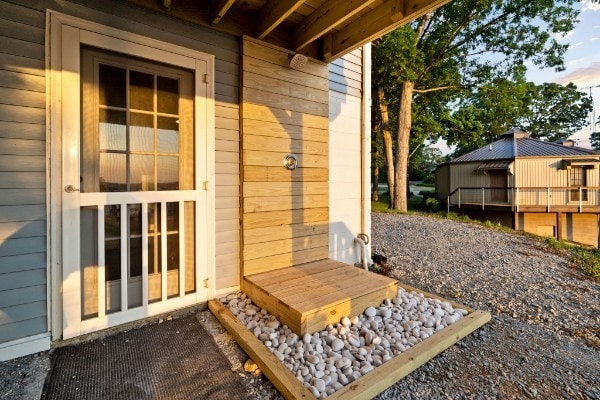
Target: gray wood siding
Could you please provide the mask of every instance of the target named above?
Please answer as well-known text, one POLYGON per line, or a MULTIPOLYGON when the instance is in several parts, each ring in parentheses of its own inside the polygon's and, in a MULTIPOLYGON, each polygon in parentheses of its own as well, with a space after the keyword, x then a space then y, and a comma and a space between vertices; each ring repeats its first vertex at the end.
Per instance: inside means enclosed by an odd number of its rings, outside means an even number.
POLYGON ((45 36, 46 10, 50 9, 91 21, 207 53, 215 55, 216 146, 216 224, 217 228, 216 289, 239 285, 240 272, 239 251, 240 224, 239 215, 239 46, 236 38, 186 24, 181 24, 169 18, 120 1, 84 1, 40 0, 0 1, 0 315, 6 315, 0 322, 0 342, 21 338, 47 331, 46 264, 46 111, 45 36))
POLYGON ((45 13, 19 4, 1 1, 0 6, 0 343, 48 331, 47 316, 46 215, 46 133, 45 129, 46 109, 45 52, 44 48, 45 32, 45 13))

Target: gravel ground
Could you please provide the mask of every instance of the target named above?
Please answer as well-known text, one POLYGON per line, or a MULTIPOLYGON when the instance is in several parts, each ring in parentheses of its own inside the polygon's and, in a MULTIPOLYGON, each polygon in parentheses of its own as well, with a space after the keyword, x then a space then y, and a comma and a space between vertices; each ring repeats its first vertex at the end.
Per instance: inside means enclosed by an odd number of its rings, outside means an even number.
MULTIPOLYGON (((600 399, 600 286, 574 268, 566 254, 558 254, 543 243, 527 236, 503 232, 461 222, 417 216, 373 213, 373 251, 388 257, 389 270, 387 274, 421 290, 437 294, 474 308, 491 311, 493 318, 488 324, 451 347, 379 395, 377 399, 520 399, 526 398, 551 399, 600 399)), ((246 373, 249 389, 256 399, 280 399, 274 388, 262 375, 254 377, 246 373)), ((214 330, 218 343, 227 355, 238 346, 217 322, 214 330)), ((238 352, 234 367, 241 372, 244 354, 238 352)))
POLYGON ((422 290, 434 293, 474 308, 490 311, 493 316, 492 321, 381 394, 378 398, 435 399, 538 398, 600 399, 600 285, 578 272, 571 264, 567 256, 557 254, 543 243, 527 236, 503 232, 461 222, 417 216, 374 213, 372 219, 373 252, 388 256, 389 275, 422 290))
POLYGON ((43 352, 3 362, 0 362, 0 400, 28 400, 39 399, 41 395, 45 378, 50 370, 50 358, 48 352, 43 352))
MULTIPOLYGON (((503 232, 460 222, 417 216, 373 213, 373 251, 388 257, 389 268, 387 274, 424 291, 431 292, 474 308, 490 311, 493 316, 491 321, 379 395, 377 399, 517 399, 528 398, 551 399, 600 399, 600 284, 589 279, 574 268, 565 254, 558 254, 541 242, 526 236, 503 232)), ((0 364, 0 399, 35 399, 35 376, 44 376, 49 364, 46 352, 0 364)), ((255 399, 281 399, 272 385, 261 373, 258 377, 244 371, 243 365, 248 358, 207 310, 197 314, 232 364, 232 369, 242 375, 249 391, 255 399)))

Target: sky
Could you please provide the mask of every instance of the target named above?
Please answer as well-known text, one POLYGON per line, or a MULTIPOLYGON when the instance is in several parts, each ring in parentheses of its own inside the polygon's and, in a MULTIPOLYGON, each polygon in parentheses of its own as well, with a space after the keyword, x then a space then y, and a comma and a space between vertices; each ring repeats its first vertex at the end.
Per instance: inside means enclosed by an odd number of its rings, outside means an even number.
MULTIPOLYGON (((565 55, 565 62, 566 70, 558 73, 552 69, 539 70, 535 67, 529 66, 527 78, 537 84, 548 82, 564 84, 572 82, 585 93, 593 95, 594 110, 589 117, 597 121, 600 116, 600 3, 593 3, 589 0, 583 0, 580 4, 581 12, 579 16, 579 22, 573 30, 563 37, 556 38, 562 43, 569 43, 569 48, 565 55)), ((582 147, 590 148, 589 134, 593 131, 589 123, 588 126, 571 136, 582 147)), ((600 125, 596 125, 595 130, 600 130, 600 125)))
MULTIPOLYGON (((596 121, 600 118, 600 3, 593 3, 589 0, 583 0, 577 5, 580 9, 579 22, 573 30, 563 37, 555 38, 561 43, 569 43, 569 48, 565 55, 565 71, 557 72, 552 69, 540 69, 530 64, 528 66, 527 79, 538 84, 549 82, 564 84, 572 82, 585 93, 592 94, 594 110, 589 117, 596 121)), ((589 122, 588 125, 570 137, 575 140, 578 146, 586 148, 591 148, 589 137, 593 131, 589 122)), ((445 154, 453 151, 442 142, 438 142, 434 147, 438 147, 445 154)), ((600 125, 596 125, 595 130, 600 130, 600 125)))

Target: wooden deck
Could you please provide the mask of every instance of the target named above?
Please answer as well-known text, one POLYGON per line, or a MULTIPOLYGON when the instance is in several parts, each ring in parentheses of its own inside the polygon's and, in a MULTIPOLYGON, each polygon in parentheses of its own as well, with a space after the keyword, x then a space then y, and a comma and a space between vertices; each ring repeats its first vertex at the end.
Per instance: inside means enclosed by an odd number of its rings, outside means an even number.
POLYGON ((274 315, 296 333, 302 335, 307 332, 311 333, 322 330, 330 323, 339 322, 343 316, 354 316, 360 314, 369 306, 377 306, 386 298, 394 298, 397 292, 397 281, 347 264, 332 260, 323 260, 243 277, 242 289, 256 304, 274 315))

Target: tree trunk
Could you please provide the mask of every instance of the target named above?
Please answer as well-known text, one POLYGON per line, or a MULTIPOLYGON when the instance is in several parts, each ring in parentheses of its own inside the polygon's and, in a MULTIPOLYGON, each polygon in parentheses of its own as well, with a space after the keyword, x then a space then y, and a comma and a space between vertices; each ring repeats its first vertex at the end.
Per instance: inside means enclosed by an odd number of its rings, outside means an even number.
POLYGON ((383 133, 385 162, 387 169, 387 179, 389 195, 389 207, 393 209, 393 202, 395 187, 394 182, 395 176, 394 171, 393 144, 391 132, 389 126, 388 110, 387 103, 382 86, 378 86, 378 100, 381 117, 381 125, 383 133))
POLYGON ((395 179, 395 183, 394 196, 392 204, 393 208, 403 212, 407 211, 408 170, 409 146, 409 139, 412 121, 412 99, 414 86, 414 82, 404 82, 401 87, 398 114, 398 128, 396 148, 395 179))
POLYGON ((391 133, 389 130, 384 130, 383 134, 384 140, 385 159, 385 163, 387 168, 387 179, 389 195, 389 208, 393 208, 393 200, 395 192, 396 187, 395 186, 394 161, 393 156, 393 143, 391 133))
MULTIPOLYGON (((378 201, 379 199, 378 195, 379 175, 379 169, 378 165, 373 167, 372 188, 372 195, 371 200, 374 201, 378 201)), ((379 151, 375 152, 376 159, 379 152, 378 152, 379 151)))

